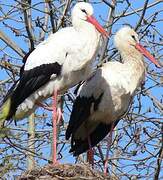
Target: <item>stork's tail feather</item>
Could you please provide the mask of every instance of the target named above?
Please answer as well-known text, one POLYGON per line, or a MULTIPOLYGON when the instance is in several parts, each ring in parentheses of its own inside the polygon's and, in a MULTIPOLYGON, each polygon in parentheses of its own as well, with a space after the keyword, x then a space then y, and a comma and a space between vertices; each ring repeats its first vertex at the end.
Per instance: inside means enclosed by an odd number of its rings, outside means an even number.
MULTIPOLYGON (((0 108, 0 139, 5 137, 9 135, 10 133, 10 132, 9 128, 8 128, 4 126, 5 120, 7 120, 10 112, 11 104, 11 98, 9 97, 2 105, 0 108)), ((1 139, 0 141, 1 143, 1 139)))
POLYGON ((11 137, 12 136, 12 132, 11 132, 10 128, 4 127, 0 129, 0 144, 1 142, 1 138, 7 137, 11 137))
POLYGON ((10 112, 11 104, 11 98, 9 97, 2 105, 0 109, 0 128, 1 126, 8 117, 10 112))

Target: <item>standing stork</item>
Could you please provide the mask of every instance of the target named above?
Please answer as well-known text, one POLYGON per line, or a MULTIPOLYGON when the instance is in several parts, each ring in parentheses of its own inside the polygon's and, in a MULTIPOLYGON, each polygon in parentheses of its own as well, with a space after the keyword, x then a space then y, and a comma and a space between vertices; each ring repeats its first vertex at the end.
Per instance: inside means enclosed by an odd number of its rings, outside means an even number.
MULTIPOLYGON (((56 109, 56 101, 57 94, 62 94, 69 88, 70 88, 81 81, 86 79, 89 75, 91 71, 91 64, 96 55, 100 40, 100 33, 108 37, 108 34, 96 20, 93 16, 93 7, 89 3, 81 2, 75 5, 72 11, 72 27, 66 27, 51 35, 44 41, 37 46, 34 51, 29 54, 26 61, 24 66, 21 70, 21 75, 19 80, 13 86, 9 91, 2 104, 0 114, 0 119, 1 125, 5 120, 14 119, 22 119, 30 115, 38 106, 41 102, 54 94, 55 99, 54 104, 56 109)), ((56 115, 53 120, 53 135, 57 134, 55 125, 56 119, 56 115)), ((54 151, 56 151, 56 137, 54 137, 54 147, 54 151)), ((56 163, 56 155, 54 152, 53 162, 56 163)), ((53 114, 56 114, 55 110, 53 114)))
POLYGON ((69 124, 66 131, 66 137, 67 141, 71 136, 71 147, 70 152, 73 152, 74 157, 81 154, 81 153, 85 152, 96 145, 116 126, 118 122, 128 110, 131 101, 134 95, 136 90, 141 84, 145 77, 145 64, 143 59, 143 55, 145 56, 159 67, 160 66, 153 56, 139 43, 138 35, 131 27, 125 26, 118 31, 115 36, 114 40, 116 46, 120 53, 122 57, 122 63, 116 61, 104 63, 102 67, 96 70, 96 71, 89 80, 85 81, 83 85, 79 88, 79 92, 77 97, 73 105, 72 112, 70 118, 69 124))

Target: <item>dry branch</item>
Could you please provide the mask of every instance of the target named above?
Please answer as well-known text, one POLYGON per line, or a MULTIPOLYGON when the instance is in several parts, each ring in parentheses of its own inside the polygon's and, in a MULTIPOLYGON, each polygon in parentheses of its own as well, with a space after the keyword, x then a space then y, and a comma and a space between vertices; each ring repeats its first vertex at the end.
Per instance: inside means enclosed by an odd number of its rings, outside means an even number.
POLYGON ((8 46, 16 52, 19 56, 24 57, 25 53, 13 40, 10 40, 12 39, 8 37, 5 33, 0 30, 0 39, 4 41, 8 46))

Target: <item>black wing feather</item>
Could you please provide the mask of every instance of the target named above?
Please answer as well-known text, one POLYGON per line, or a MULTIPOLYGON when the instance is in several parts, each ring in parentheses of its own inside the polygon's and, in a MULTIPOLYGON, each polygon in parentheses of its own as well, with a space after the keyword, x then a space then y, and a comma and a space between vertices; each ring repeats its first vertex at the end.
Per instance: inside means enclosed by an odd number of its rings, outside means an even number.
POLYGON ((25 64, 29 56, 35 49, 36 48, 32 49, 27 53, 25 55, 23 58, 23 64, 21 68, 20 69, 20 76, 23 74, 24 70, 25 64))
POLYGON ((71 134, 75 133, 76 129, 81 126, 81 125, 83 122, 83 120, 85 120, 89 117, 90 113, 90 107, 92 102, 92 98, 87 98, 78 96, 75 101, 73 105, 73 107, 69 122, 69 124, 66 131, 66 140, 68 140, 70 138, 71 134))
POLYGON ((89 97, 82 97, 78 96, 75 101, 73 105, 72 113, 71 114, 69 124, 66 131, 66 140, 68 140, 72 134, 74 134, 78 128, 82 125, 83 122, 87 120, 90 115, 90 114, 92 103, 94 103, 94 110, 96 111, 103 95, 103 93, 101 93, 101 94, 96 100, 93 96, 89 97))
MULTIPOLYGON (((98 144, 101 140, 105 138, 110 131, 112 127, 113 124, 109 124, 99 123, 99 124, 96 128, 90 135, 91 146, 93 147, 98 144)), ((77 156, 85 152, 90 149, 89 148, 88 140, 87 138, 84 140, 78 139, 77 141, 74 137, 72 138, 74 142, 72 142, 73 146, 71 148, 70 152, 73 152, 73 155, 76 156, 77 156)), ((114 127, 118 124, 119 120, 118 120, 114 123, 114 127)))
MULTIPOLYGON (((23 72, 20 78, 16 88, 8 94, 11 99, 11 103, 10 112, 7 118, 8 119, 12 118, 12 117, 15 113, 18 106, 28 97, 34 92, 41 87, 47 83, 50 79, 53 74, 59 75, 61 72, 61 67, 63 67, 56 62, 54 63, 48 64, 44 64, 40 66, 34 68, 30 70, 26 71, 23 72)), ((14 85, 13 85, 12 89, 16 86, 14 85)), ((5 99, 7 99, 6 97, 5 99)))

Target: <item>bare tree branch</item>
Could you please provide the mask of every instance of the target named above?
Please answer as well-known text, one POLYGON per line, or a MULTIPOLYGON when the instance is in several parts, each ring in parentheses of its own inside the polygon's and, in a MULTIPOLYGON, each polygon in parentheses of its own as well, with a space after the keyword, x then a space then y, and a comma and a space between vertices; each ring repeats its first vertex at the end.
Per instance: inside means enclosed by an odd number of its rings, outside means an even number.
POLYGON ((163 157, 163 123, 161 129, 162 134, 161 143, 162 141, 160 149, 158 155, 159 153, 157 161, 157 165, 155 173, 154 180, 159 180, 159 177, 161 169, 161 165, 163 157))
MULTIPOLYGON (((111 31, 114 18, 114 14, 116 5, 116 1, 117 0, 113 1, 112 8, 111 7, 107 18, 107 24, 108 28, 107 29, 110 35, 111 35, 111 31)), ((109 38, 106 39, 105 37, 103 44, 101 52, 99 59, 100 64, 102 61, 103 61, 107 47, 109 40, 109 38)))
POLYGON ((1 39, 12 49, 18 54, 22 57, 24 57, 25 53, 15 42, 12 42, 14 41, 10 39, 12 38, 10 38, 0 30, 0 39, 1 39))
POLYGON ((56 27, 55 27, 53 15, 54 14, 53 10, 54 12, 52 5, 52 1, 50 0, 46 0, 46 3, 48 3, 49 8, 50 20, 52 28, 52 32, 55 33, 56 31, 56 27))
POLYGON ((160 103, 156 98, 157 97, 155 97, 151 94, 149 90, 147 90, 143 93, 146 95, 149 97, 150 97, 150 98, 154 104, 160 111, 162 114, 163 116, 163 104, 160 103))
POLYGON ((32 30, 32 24, 31 13, 31 9, 29 8, 31 5, 31 0, 22 0, 22 6, 24 14, 25 25, 27 33, 29 38, 30 44, 30 50, 33 50, 34 48, 34 38, 35 40, 32 30))
MULTIPOLYGON (((135 14, 135 12, 139 12, 144 10, 144 6, 142 9, 142 7, 135 10, 136 11, 129 12, 124 14, 123 17, 129 16, 135 14)), ((162 0, 156 0, 156 2, 154 2, 148 5, 147 8, 148 9, 160 3, 162 3, 162 0)), ((114 17, 116 18, 120 16, 122 15, 119 14, 114 17)))
POLYGON ((28 120, 29 118, 28 129, 28 148, 30 151, 28 153, 27 157, 28 167, 27 165, 28 170, 30 170, 34 169, 35 165, 35 161, 34 157, 35 151, 35 116, 33 112, 29 117, 28 120))
POLYGON ((147 9, 147 7, 149 0, 146 0, 144 4, 144 8, 142 12, 141 16, 138 23, 137 24, 135 28, 135 30, 136 32, 144 19, 145 13, 147 9))
POLYGON ((43 28, 42 30, 41 28, 40 36, 39 40, 42 41, 44 40, 46 32, 48 28, 48 22, 49 18, 48 9, 48 2, 47 4, 46 0, 45 1, 45 9, 44 22, 42 29, 43 28))
POLYGON ((58 24, 57 22, 58 26, 57 24, 57 29, 59 29, 62 24, 64 20, 64 18, 66 14, 68 9, 71 2, 71 0, 67 0, 64 8, 63 13, 60 19, 59 20, 58 24))

